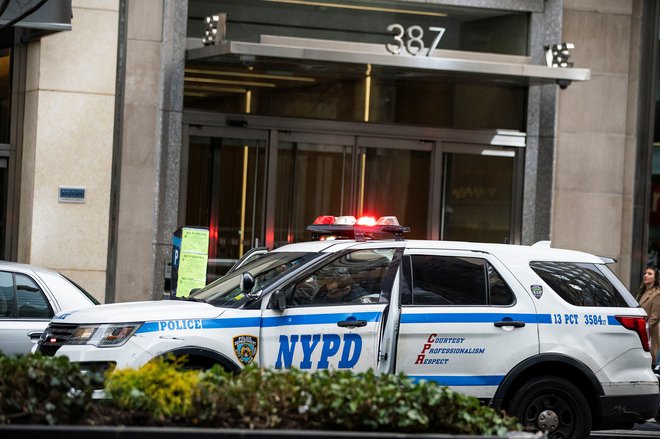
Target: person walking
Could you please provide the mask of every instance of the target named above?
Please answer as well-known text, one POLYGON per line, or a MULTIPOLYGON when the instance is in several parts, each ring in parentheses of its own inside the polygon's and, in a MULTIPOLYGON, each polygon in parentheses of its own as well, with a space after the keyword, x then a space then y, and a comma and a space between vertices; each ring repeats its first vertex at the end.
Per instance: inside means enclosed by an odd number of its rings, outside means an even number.
POLYGON ((657 266, 648 266, 645 271, 637 296, 637 300, 641 306, 647 313, 649 320, 650 347, 652 358, 652 367, 655 367, 660 346, 660 329, 659 325, 660 319, 660 277, 657 266))

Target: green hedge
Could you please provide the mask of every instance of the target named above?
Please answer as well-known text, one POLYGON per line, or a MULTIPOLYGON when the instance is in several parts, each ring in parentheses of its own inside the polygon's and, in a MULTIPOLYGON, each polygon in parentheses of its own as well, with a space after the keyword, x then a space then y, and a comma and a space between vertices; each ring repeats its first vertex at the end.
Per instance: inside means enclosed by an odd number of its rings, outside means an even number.
POLYGON ((372 372, 326 371, 311 373, 295 370, 279 370, 248 367, 239 374, 231 374, 217 367, 205 372, 185 370, 181 361, 154 361, 137 370, 128 369, 115 371, 104 383, 108 399, 91 401, 92 388, 100 388, 101 378, 92 374, 80 375, 75 363, 70 363, 63 357, 52 358, 31 355, 24 357, 0 357, 0 423, 100 424, 200 426, 217 428, 304 429, 441 433, 480 435, 500 435, 522 428, 517 421, 481 404, 475 399, 427 382, 415 384, 402 375, 378 375, 372 372))
POLYGON ((66 357, 43 357, 39 355, 13 356, 0 356, 0 424, 75 424, 82 422, 92 403, 92 392, 103 385, 103 377, 92 374, 81 374, 77 365, 69 362, 66 357))

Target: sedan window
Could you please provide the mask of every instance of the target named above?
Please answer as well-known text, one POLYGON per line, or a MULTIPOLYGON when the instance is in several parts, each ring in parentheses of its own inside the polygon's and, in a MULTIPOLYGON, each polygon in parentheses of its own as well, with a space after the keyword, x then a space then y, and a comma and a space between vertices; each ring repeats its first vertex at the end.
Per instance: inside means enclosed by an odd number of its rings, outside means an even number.
POLYGON ((26 319, 36 318, 41 319, 49 319, 53 317, 54 313, 50 305, 43 292, 35 282, 29 277, 23 274, 7 272, 0 272, 0 317, 26 319))
POLYGON ((5 272, 0 272, 0 318, 10 318, 16 316, 16 303, 14 294, 13 277, 11 273, 5 272))
POLYGON ((61 310, 87 307, 91 305, 98 305, 99 301, 93 296, 79 285, 70 279, 58 273, 48 272, 44 271, 39 273, 40 277, 48 287, 51 292, 56 292, 56 299, 61 310))
POLYGON ((18 318, 51 318, 54 314, 42 291, 34 281, 27 276, 20 274, 16 274, 15 276, 18 311, 18 318))

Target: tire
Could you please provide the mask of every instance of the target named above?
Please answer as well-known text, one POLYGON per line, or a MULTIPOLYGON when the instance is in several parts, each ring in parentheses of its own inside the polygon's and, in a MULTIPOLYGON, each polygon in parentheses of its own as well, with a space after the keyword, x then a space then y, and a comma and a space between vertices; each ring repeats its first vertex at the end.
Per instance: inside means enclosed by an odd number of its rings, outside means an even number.
POLYGON ((547 432, 547 437, 553 439, 577 439, 588 438, 590 434, 592 419, 590 408, 585 397, 578 388, 565 379, 552 376, 543 376, 528 381, 515 393, 508 406, 508 414, 517 417, 520 423, 527 429, 538 430, 547 432))

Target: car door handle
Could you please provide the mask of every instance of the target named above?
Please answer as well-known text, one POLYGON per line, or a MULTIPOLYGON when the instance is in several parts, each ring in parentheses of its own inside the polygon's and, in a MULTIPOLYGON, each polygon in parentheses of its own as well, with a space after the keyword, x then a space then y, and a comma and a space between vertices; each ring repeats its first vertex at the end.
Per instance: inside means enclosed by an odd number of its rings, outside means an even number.
POLYGON ((41 331, 37 331, 33 332, 30 332, 27 334, 30 339, 33 340, 37 339, 37 340, 41 337, 42 333, 41 331))
POLYGON ((348 320, 340 321, 336 324, 340 327, 363 327, 367 325, 367 321, 365 320, 360 320, 350 319, 352 320, 348 320))
POLYGON ((496 327, 500 327, 511 326, 517 328, 523 327, 525 326, 525 322, 521 321, 508 320, 504 320, 502 321, 494 322, 494 326, 496 327))

